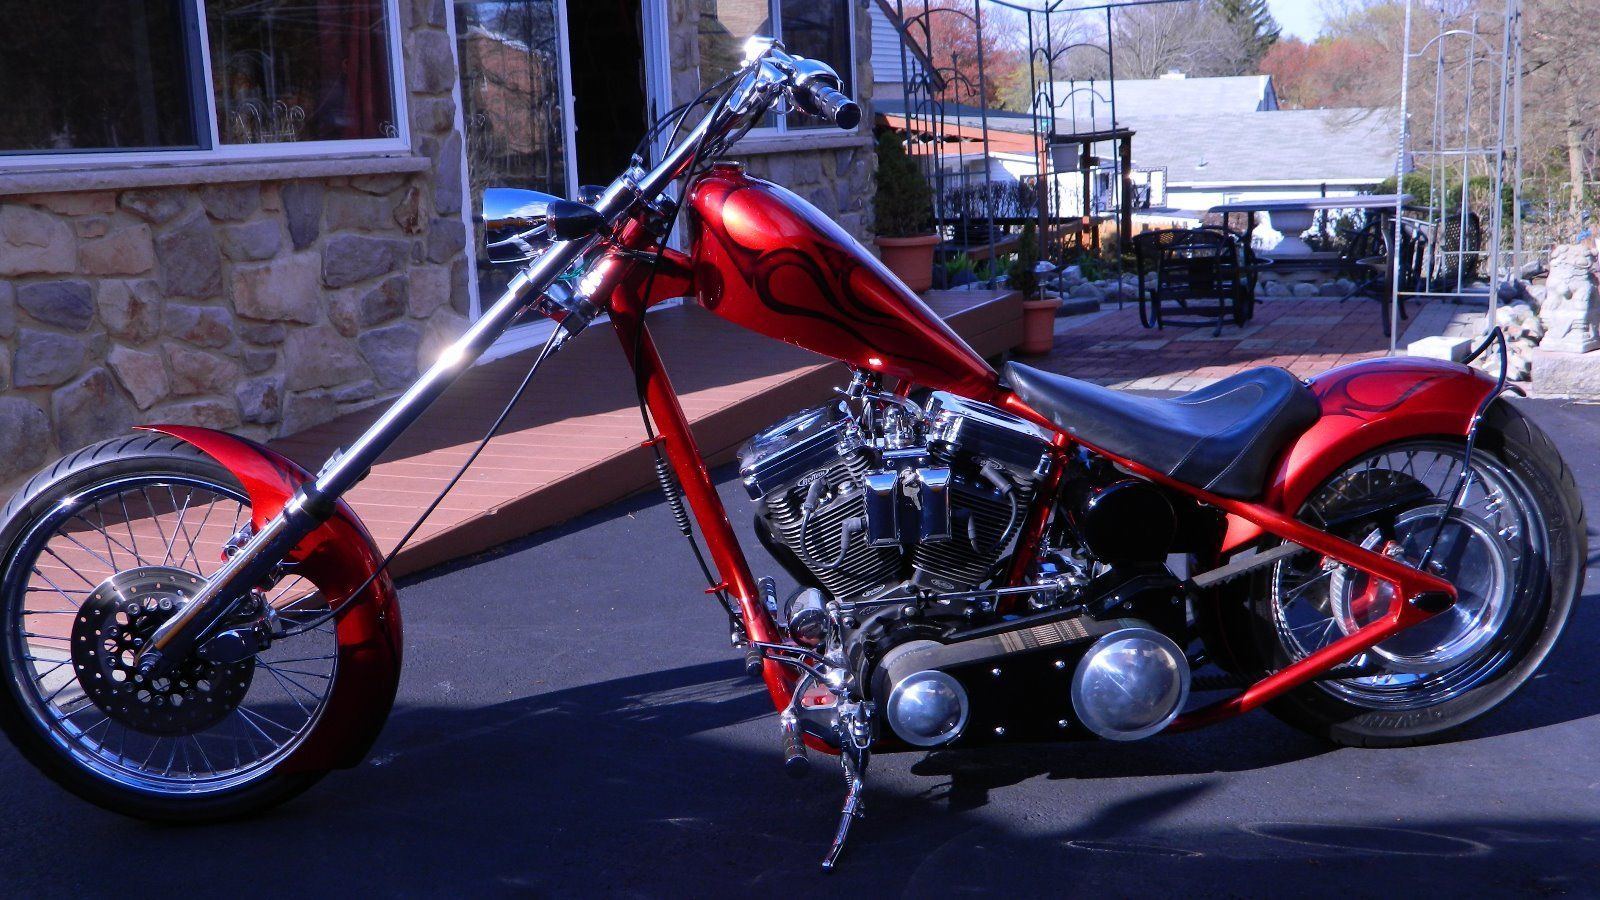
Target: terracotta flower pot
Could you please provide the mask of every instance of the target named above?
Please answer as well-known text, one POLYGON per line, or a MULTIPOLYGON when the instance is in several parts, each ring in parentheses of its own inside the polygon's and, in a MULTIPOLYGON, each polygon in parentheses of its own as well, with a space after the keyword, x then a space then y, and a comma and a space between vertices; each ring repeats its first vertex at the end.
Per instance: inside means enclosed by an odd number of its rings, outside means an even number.
POLYGON ((1049 353, 1053 346, 1056 313, 1062 302, 1059 298, 1024 300, 1023 339, 1018 348, 1021 353, 1031 355, 1039 355, 1049 353))
POLYGON ((875 239, 882 262, 913 291, 920 293, 932 288, 934 249, 941 239, 936 233, 914 237, 879 237, 875 239))

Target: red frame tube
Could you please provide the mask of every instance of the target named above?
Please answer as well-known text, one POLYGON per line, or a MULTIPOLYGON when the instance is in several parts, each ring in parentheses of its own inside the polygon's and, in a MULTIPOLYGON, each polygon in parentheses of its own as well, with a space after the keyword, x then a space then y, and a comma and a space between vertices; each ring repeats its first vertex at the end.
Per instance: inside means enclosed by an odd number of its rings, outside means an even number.
MULTIPOLYGON (((600 272, 595 296, 609 296, 610 318, 623 350, 643 390, 646 407, 658 433, 658 441, 674 471, 705 542, 721 584, 738 607, 748 639, 776 643, 782 640, 778 627, 761 600, 754 577, 707 468, 691 428, 643 317, 650 305, 690 294, 692 281, 687 258, 671 250, 662 255, 659 271, 652 273, 651 263, 615 250, 596 263, 591 272, 600 272)), ((788 706, 797 680, 792 669, 769 659, 763 663, 763 679, 778 709, 788 706)), ((650 237, 632 225, 623 232, 622 244, 648 246, 650 237)))
MULTIPOLYGON (((1293 542, 1395 586, 1395 597, 1385 617, 1364 627, 1250 686, 1242 693, 1178 717, 1169 730, 1188 730, 1251 711, 1363 652, 1399 632, 1443 610, 1428 611, 1414 602, 1425 593, 1445 594, 1453 605, 1457 595, 1453 584, 1308 525, 1270 506, 1223 497, 1184 483, 1142 464, 1076 441, 1127 470, 1246 521, 1264 531, 1293 542)), ((1056 426, 1013 394, 1007 397, 1004 406, 1015 414, 1057 431, 1056 426)))

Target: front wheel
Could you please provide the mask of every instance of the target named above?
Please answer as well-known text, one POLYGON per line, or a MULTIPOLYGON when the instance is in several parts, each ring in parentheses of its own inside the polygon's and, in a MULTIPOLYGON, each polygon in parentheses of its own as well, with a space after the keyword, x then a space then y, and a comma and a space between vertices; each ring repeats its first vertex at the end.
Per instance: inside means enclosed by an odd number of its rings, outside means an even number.
MULTIPOLYGON (((62 786, 104 808, 142 818, 173 822, 203 822, 248 814, 282 802, 308 788, 322 773, 284 771, 282 765, 316 728, 339 674, 337 640, 332 624, 322 624, 238 661, 189 660, 165 678, 148 679, 136 670, 136 656, 151 633, 223 560, 224 547, 251 522, 249 499, 231 473, 192 447, 169 437, 143 435, 106 441, 69 456, 25 485, 0 515, 0 545, 6 556, 0 579, 0 726, 30 761, 62 786)), ((254 620, 275 620, 290 631, 328 609, 313 585, 292 575, 252 597, 254 620)))
MULTIPOLYGON (((1270 710, 1293 726, 1348 746, 1403 746, 1443 739, 1504 701, 1535 672, 1557 641, 1582 587, 1587 545, 1583 506, 1573 476, 1546 435, 1509 403, 1496 402, 1482 424, 1461 504, 1446 520, 1445 511, 1466 457, 1464 440, 1417 440, 1391 445, 1349 463, 1310 496, 1299 517, 1361 545, 1416 565, 1438 534, 1429 570, 1455 584, 1460 595, 1454 607, 1389 639, 1347 664, 1354 677, 1312 682, 1273 703, 1270 710)), ((1370 584, 1364 575, 1308 552, 1283 560, 1256 579, 1246 609, 1246 668, 1261 673, 1282 669, 1386 614, 1389 586, 1370 584)))

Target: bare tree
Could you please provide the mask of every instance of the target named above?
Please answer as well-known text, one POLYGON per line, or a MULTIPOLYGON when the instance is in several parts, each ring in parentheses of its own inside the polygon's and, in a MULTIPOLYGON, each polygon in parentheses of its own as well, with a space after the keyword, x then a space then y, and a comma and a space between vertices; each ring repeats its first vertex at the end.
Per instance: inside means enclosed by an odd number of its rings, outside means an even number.
POLYGON ((1600 45, 1600 20, 1591 9, 1558 0, 1537 0, 1527 4, 1525 28, 1525 106, 1533 140, 1529 148, 1535 160, 1541 155, 1564 168, 1567 184, 1569 214, 1576 217, 1589 201, 1587 186, 1592 179, 1600 101, 1595 89, 1600 88, 1600 61, 1596 60, 1595 48, 1600 45))
POLYGON ((1113 19, 1113 34, 1117 55, 1116 75, 1129 78, 1151 78, 1172 70, 1198 75, 1209 75, 1230 36, 1220 19, 1205 5, 1198 3, 1133 6, 1118 10, 1113 19))

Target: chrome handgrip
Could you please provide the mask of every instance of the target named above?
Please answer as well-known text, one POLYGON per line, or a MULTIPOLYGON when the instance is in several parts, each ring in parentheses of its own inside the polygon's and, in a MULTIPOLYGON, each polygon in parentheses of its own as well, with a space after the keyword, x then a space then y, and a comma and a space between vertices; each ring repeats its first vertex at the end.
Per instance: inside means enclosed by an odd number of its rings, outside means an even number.
POLYGON ((840 91, 819 82, 812 82, 796 97, 805 96, 810 102, 797 104, 807 113, 822 118, 844 130, 854 130, 861 122, 861 111, 858 104, 840 91))

